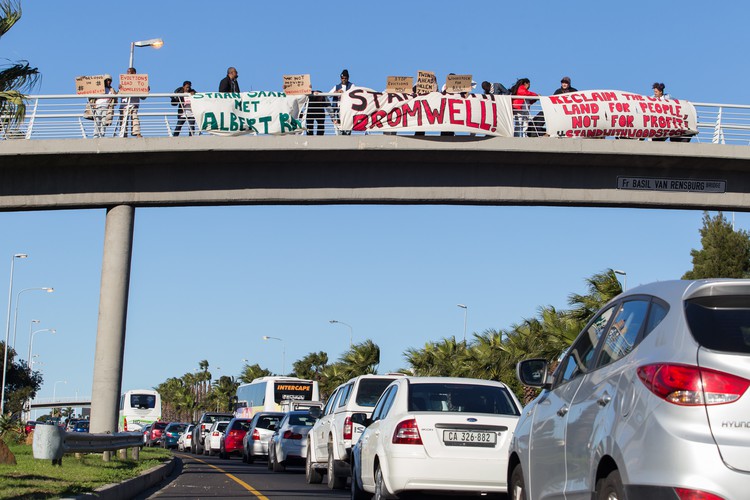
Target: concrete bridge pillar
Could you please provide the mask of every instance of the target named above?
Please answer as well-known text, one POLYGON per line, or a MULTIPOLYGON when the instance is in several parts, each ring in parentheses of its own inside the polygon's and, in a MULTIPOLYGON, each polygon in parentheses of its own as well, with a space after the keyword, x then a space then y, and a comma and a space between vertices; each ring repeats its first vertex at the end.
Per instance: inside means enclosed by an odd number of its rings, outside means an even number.
POLYGON ((108 208, 106 217, 99 310, 92 390, 90 432, 94 433, 117 432, 123 363, 133 236, 135 208, 127 204, 108 208))

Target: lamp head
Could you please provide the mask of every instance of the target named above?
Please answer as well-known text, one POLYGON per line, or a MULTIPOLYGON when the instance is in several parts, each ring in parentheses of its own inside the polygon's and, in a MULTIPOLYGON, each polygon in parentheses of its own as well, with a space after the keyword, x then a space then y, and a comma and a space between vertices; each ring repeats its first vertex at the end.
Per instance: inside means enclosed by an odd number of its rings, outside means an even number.
POLYGON ((23 259, 28 258, 28 254, 20 253, 16 254, 15 253, 13 257, 16 258, 23 259))
POLYGON ((151 39, 133 42, 134 45, 138 47, 144 47, 151 46, 157 49, 161 48, 164 44, 163 40, 159 38, 154 38, 156 39, 151 39))
POLYGON ((334 323, 338 323, 338 321, 336 320, 329 320, 329 323, 334 324, 334 323))
POLYGON ((52 293, 54 292, 54 288, 52 287, 44 287, 41 289, 48 293, 52 293))
POLYGON ((271 338, 268 336, 264 336, 266 335, 262 336, 262 339, 264 340, 268 340, 271 338))
POLYGON ((626 275, 627 273, 623 270, 613 270, 613 271, 615 274, 626 275))
POLYGON ((462 309, 467 309, 467 306, 463 304, 457 304, 457 307, 464 308, 462 309))

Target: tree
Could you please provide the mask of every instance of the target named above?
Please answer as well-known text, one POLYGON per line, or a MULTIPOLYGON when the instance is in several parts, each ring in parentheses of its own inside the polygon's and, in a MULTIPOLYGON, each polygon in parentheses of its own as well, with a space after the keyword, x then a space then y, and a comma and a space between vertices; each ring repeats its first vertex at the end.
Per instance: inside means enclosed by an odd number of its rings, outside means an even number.
MULTIPOLYGON (((24 360, 15 361, 16 352, 12 347, 8 349, 8 369, 6 373, 5 398, 5 412, 13 414, 22 411, 25 401, 33 399, 41 387, 43 378, 40 372, 32 372, 24 360)), ((4 352, 5 346, 4 342, 0 342, 0 352, 4 352)), ((0 362, 0 370, 5 368, 0 362)))
POLYGON ((320 381, 322 377, 324 369, 328 364, 328 356, 326 352, 321 351, 319 352, 311 352, 299 360, 293 363, 293 369, 294 375, 300 378, 320 381))
MULTIPOLYGON (((0 122, 0 126, 7 126, 11 127, 23 121, 26 109, 24 92, 31 90, 37 82, 39 75, 38 69, 31 67, 28 61, 16 61, 4 66, 0 67, 0 117, 4 117, 0 122)), ((21 18, 21 10, 20 3, 14 0, 0 0, 0 37, 7 33, 21 18)))
POLYGON ((708 212, 704 212, 703 221, 703 226, 700 231, 702 250, 691 249, 693 269, 683 275, 682 279, 725 278, 745 278, 750 276, 750 235, 745 230, 735 231, 730 223, 720 211, 713 219, 708 212))
POLYGON ((584 295, 572 294, 569 297, 569 304, 574 307, 570 312, 570 317, 575 320, 580 322, 585 323, 607 302, 621 293, 622 293, 622 288, 616 275, 612 269, 608 269, 605 271, 586 279, 588 287, 588 293, 584 295))
POLYGON ((214 382, 212 389, 209 395, 209 403, 210 409, 217 411, 222 411, 227 412, 232 411, 232 399, 236 394, 237 387, 239 386, 239 382, 234 379, 236 378, 229 376, 222 376, 214 382))
POLYGON ((239 378, 239 381, 243 383, 250 383, 254 379, 272 375, 271 371, 265 368, 260 367, 257 363, 253 365, 244 365, 242 373, 239 378))

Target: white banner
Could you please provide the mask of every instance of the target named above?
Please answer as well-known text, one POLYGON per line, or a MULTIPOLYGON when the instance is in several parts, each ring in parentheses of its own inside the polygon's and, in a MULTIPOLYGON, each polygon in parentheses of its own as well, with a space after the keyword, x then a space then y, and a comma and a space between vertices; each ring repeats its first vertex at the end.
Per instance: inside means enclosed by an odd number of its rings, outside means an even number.
POLYGON ((383 93, 360 87, 350 90, 342 95, 340 103, 342 130, 391 132, 398 131, 450 131, 509 137, 513 137, 513 120, 510 96, 487 95, 466 93, 454 94, 435 92, 423 95, 408 93, 383 93))
POLYGON ((200 130, 213 134, 230 136, 248 134, 277 134, 298 133, 305 128, 300 119, 300 111, 306 102, 307 96, 288 96, 282 92, 253 91, 236 93, 197 93, 191 97, 191 106, 200 130))
POLYGON ((644 138, 663 138, 697 134, 697 115, 694 106, 687 101, 674 99, 663 99, 620 91, 604 90, 588 90, 539 98, 545 117, 547 134, 552 137, 604 137, 608 136, 639 139, 644 138))

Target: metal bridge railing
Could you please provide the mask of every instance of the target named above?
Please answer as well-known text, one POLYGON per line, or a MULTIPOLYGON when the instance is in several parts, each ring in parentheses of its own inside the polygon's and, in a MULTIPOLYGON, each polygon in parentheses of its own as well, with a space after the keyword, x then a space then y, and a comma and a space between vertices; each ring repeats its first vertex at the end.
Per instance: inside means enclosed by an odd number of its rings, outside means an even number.
MULTIPOLYGON (((0 140, 88 138, 94 137, 94 121, 83 117, 89 96, 67 95, 38 95, 29 97, 26 116, 23 122, 12 128, 5 126, 7 122, 0 115, 0 140)), ((692 142, 741 145, 750 145, 750 105, 705 103, 694 103, 698 116, 698 135, 692 138, 692 142)), ((173 135, 177 122, 177 106, 172 105, 171 98, 182 94, 154 93, 141 100, 138 115, 140 120, 141 134, 145 137, 168 137, 173 135)), ((308 120, 314 114, 323 115, 322 135, 337 135, 341 133, 333 120, 337 111, 336 105, 329 99, 336 94, 318 94, 328 99, 325 107, 314 110, 315 104, 305 106, 302 111, 301 121, 314 130, 307 130, 310 135, 320 133, 319 124, 308 120), (308 108, 314 111, 308 114, 308 108)), ((105 137, 119 137, 120 105, 119 101, 115 107, 112 123, 106 127, 105 137)), ((531 105, 529 114, 533 119, 542 109, 537 100, 531 105)), ((180 135, 187 136, 189 132, 189 123, 184 123, 180 135)), ((129 94, 116 94, 120 100, 129 94)), ((426 135, 439 135, 439 132, 427 132, 426 135)), ((413 135, 408 132, 399 132, 398 135, 413 135)), ((196 130, 196 136, 204 135, 196 130)), ((522 96, 512 96, 516 99, 522 96)))

